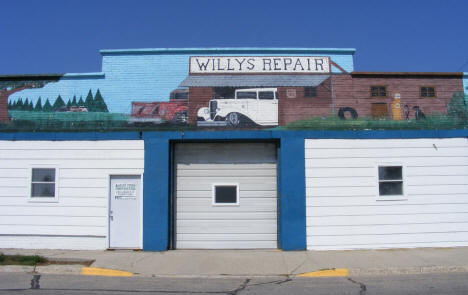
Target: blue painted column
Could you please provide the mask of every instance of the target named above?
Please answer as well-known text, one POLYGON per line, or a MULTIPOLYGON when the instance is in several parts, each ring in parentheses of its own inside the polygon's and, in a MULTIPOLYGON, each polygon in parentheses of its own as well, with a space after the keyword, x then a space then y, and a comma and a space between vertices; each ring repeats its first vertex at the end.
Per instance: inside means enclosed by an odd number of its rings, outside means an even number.
POLYGON ((168 249, 168 240, 169 224, 168 222, 169 202, 168 198, 169 194, 169 151, 169 138, 160 137, 158 138, 145 138, 145 155, 144 174, 143 181, 144 185, 143 196, 143 249, 147 251, 163 251, 168 249))
POLYGON ((279 164, 279 181, 278 186, 279 208, 279 247, 284 250, 306 250, 306 203, 305 180, 305 159, 304 138, 301 136, 281 136, 278 164, 279 164))

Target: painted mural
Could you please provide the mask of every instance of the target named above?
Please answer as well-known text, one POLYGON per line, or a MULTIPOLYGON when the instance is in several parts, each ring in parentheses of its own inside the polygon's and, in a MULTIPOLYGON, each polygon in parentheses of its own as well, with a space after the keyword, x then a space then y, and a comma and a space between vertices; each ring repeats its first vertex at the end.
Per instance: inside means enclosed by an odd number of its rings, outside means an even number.
MULTIPOLYGON (((38 88, 42 88, 48 83, 57 81, 61 78, 58 74, 57 76, 41 77, 25 77, 22 79, 15 79, 0 81, 0 122, 10 122, 10 117, 8 113, 8 110, 12 102, 9 101, 9 97, 14 94, 22 91, 26 89, 38 88)), ((28 108, 30 104, 28 101, 28 108)), ((20 103, 23 104, 23 102, 20 103)))
POLYGON ((241 89, 234 89, 234 94, 230 97, 223 97, 210 99, 207 107, 199 108, 197 112, 197 126, 228 126, 232 127, 251 126, 278 126, 278 95, 277 88, 253 88, 241 89))
POLYGON ((335 61, 343 61, 345 57, 333 55, 232 55, 159 55, 140 53, 108 55, 104 51, 103 72, 82 74, 0 76, 0 131, 111 131, 115 130, 272 129, 358 130, 367 129, 436 129, 467 128, 467 107, 463 84, 463 74, 451 73, 440 75, 436 73, 419 74, 403 73, 398 74, 353 72, 350 67, 335 61))

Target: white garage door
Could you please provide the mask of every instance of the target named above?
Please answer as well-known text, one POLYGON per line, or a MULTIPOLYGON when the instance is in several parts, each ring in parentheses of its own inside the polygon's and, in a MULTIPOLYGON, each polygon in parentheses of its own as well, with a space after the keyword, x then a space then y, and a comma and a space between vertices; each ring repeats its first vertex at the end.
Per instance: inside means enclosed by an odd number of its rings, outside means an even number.
POLYGON ((272 143, 186 143, 175 145, 176 191, 176 249, 230 249, 253 248, 277 248, 277 184, 276 161, 276 145, 272 143))

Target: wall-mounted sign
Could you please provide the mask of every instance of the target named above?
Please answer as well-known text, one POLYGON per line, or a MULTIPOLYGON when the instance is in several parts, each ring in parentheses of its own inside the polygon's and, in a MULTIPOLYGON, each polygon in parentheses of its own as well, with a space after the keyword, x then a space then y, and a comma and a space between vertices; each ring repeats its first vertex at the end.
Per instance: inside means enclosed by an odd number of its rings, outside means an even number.
POLYGON ((114 189, 115 199, 136 199, 137 195, 136 190, 136 184, 134 183, 116 183, 114 189))
POLYGON ((286 97, 289 98, 296 98, 297 94, 296 93, 296 89, 294 88, 290 88, 292 89, 286 89, 286 97))
POLYGON ((294 74, 307 73, 330 73, 330 62, 329 57, 299 56, 220 56, 207 56, 203 57, 199 56, 190 57, 190 74, 243 74, 288 73, 294 74))

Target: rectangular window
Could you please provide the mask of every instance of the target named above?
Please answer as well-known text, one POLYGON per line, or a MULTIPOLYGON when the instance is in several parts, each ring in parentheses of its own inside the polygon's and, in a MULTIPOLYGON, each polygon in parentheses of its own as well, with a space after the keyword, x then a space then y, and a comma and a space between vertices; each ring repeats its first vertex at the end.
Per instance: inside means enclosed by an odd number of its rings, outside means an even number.
POLYGON ((317 91, 316 87, 304 87, 304 97, 316 97, 317 95, 317 91))
POLYGON ((430 87, 422 86, 424 87, 420 87, 420 96, 421 98, 428 97, 435 97, 436 95, 435 87, 430 87))
POLYGON ((53 201, 57 200, 57 185, 56 168, 31 168, 31 179, 30 200, 41 201, 53 201))
POLYGON ((371 86, 371 97, 386 97, 387 95, 387 93, 386 86, 371 86))
POLYGON ((275 96, 273 91, 260 91, 259 94, 259 99, 264 100, 272 100, 276 97, 275 96))
POLYGON ((387 196, 395 197, 393 196, 401 197, 404 195, 403 186, 403 170, 402 166, 378 166, 379 197, 389 197, 387 196))
POLYGON ((239 91, 238 93, 237 91, 237 99, 257 99, 257 93, 255 92, 247 91, 243 92, 239 91))
POLYGON ((213 205, 237 205, 239 204, 239 200, 238 193, 239 193, 237 184, 214 184, 213 187, 213 205))

